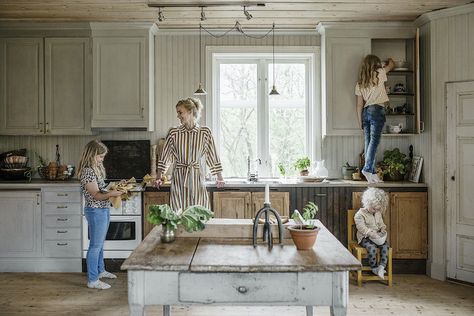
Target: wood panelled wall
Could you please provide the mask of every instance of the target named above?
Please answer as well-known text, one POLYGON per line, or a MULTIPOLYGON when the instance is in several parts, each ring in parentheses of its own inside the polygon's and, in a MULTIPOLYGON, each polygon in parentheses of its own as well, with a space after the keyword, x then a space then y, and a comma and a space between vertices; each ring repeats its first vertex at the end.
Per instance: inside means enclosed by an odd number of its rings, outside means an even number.
POLYGON ((429 232, 429 263, 430 275, 435 278, 444 279, 446 268, 446 197, 445 193, 446 181, 445 169, 446 159, 446 132, 446 82, 470 80, 474 80, 474 3, 469 5, 428 14, 426 19, 421 21, 422 54, 425 67, 424 74, 424 93, 426 130, 422 137, 429 146, 422 153, 425 158, 425 179, 429 186, 429 232))
MULTIPOLYGON (((178 100, 192 95, 199 80, 199 36, 195 33, 175 31, 164 31, 157 35, 155 41, 155 113, 156 132, 132 132, 128 131, 106 132, 100 132, 95 136, 65 136, 61 137, 43 136, 0 136, 0 152, 20 148, 27 148, 31 154, 34 150, 47 159, 54 159, 55 145, 59 143, 63 162, 77 165, 83 146, 91 139, 95 138, 117 140, 149 139, 155 144, 158 138, 165 137, 169 127, 178 124, 175 111, 175 105, 178 100)), ((362 131, 360 135, 339 137, 326 137, 322 142, 322 158, 326 160, 326 166, 329 170, 331 176, 341 176, 341 167, 346 161, 353 165, 358 165, 358 157, 363 148, 362 131)), ((228 36, 218 39, 203 35, 202 56, 203 78, 205 67, 205 46, 252 46, 271 45, 271 38, 260 39, 250 39, 240 35, 228 36)), ((408 154, 408 146, 413 143, 416 155, 425 151, 429 144, 425 144, 422 136, 413 137, 383 137, 378 155, 380 160, 384 149, 398 147, 408 154)), ((304 34, 297 34, 275 35, 275 46, 320 46, 320 38, 316 31, 310 31, 304 34)), ((202 123, 206 125, 204 112, 202 118, 202 123)), ((316 106, 320 107, 320 101, 318 100, 316 106)), ((354 115, 355 113, 355 96, 354 98, 354 115)))

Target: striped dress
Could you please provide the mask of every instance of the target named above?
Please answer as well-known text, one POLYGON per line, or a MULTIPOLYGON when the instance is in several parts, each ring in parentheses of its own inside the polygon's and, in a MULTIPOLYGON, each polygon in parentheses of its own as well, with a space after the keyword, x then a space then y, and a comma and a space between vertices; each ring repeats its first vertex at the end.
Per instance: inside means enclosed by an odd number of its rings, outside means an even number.
POLYGON ((169 165, 173 165, 171 184, 170 205, 174 211, 183 210, 192 205, 200 205, 211 209, 208 194, 204 184, 205 178, 204 171, 205 163, 209 166, 210 172, 214 175, 222 171, 222 166, 219 158, 217 155, 214 140, 211 132, 208 127, 202 127, 196 124, 193 129, 187 129, 183 124, 175 128, 171 128, 166 138, 162 153, 156 168, 164 174, 169 165))

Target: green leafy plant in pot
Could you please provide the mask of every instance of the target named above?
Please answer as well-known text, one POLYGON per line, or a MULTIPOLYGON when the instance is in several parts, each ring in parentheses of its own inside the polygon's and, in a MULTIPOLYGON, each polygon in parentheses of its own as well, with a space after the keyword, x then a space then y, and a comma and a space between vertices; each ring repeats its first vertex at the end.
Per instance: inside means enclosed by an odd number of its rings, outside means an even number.
POLYGON ((379 163, 381 168, 384 175, 384 179, 391 181, 400 181, 404 179, 405 175, 408 171, 409 165, 409 159, 407 159, 405 154, 401 153, 397 147, 392 150, 384 150, 383 161, 379 163))
POLYGON ((307 250, 312 249, 316 241, 317 235, 320 229, 319 227, 316 227, 312 221, 319 210, 318 206, 312 202, 308 202, 306 206, 303 208, 303 212, 301 215, 296 209, 293 214, 292 219, 298 224, 293 226, 288 227, 288 229, 295 245, 298 250, 307 250))
POLYGON ((306 156, 301 158, 300 158, 295 162, 294 167, 299 171, 301 176, 307 176, 309 173, 308 168, 309 170, 310 164, 310 159, 306 156))
POLYGON ((205 228, 205 222, 214 217, 214 213, 203 206, 195 205, 189 207, 183 211, 179 210, 178 212, 173 211, 168 204, 162 204, 160 205, 150 205, 147 217, 148 222, 155 225, 162 225, 162 231, 160 237, 162 242, 171 242, 175 240, 175 232, 179 225, 183 226, 184 229, 189 232, 200 231, 205 228))

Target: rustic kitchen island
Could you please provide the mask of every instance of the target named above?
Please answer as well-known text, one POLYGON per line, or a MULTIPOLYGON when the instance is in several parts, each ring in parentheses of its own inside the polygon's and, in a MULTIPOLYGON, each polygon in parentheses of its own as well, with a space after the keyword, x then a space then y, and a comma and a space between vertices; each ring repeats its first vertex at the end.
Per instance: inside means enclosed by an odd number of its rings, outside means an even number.
MULTIPOLYGON (((311 251, 297 251, 286 229, 282 245, 276 243, 270 251, 263 241, 254 248, 252 244, 252 219, 213 219, 207 223, 205 231, 193 233, 178 232, 178 237, 172 244, 161 243, 160 238, 161 227, 155 227, 124 263, 121 268, 128 272, 128 296, 130 315, 143 315, 145 305, 163 305, 163 315, 170 316, 170 305, 208 304, 227 305, 291 305, 306 306, 306 315, 312 315, 312 306, 330 306, 332 315, 346 315, 348 300, 348 271, 360 269, 360 264, 340 242, 317 220, 316 225, 321 227, 316 244, 311 251)), ((263 225, 259 225, 258 236, 261 237, 263 225)), ((279 236, 275 224, 273 236, 279 236)))

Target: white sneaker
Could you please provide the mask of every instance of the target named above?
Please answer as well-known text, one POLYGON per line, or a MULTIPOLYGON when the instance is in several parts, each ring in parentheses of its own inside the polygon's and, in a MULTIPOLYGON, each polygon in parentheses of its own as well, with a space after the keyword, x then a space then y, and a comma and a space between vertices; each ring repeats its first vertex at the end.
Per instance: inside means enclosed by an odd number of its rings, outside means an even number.
POLYGON ((99 278, 103 278, 116 279, 117 277, 116 275, 107 271, 103 271, 103 272, 99 274, 99 278))
POLYGON ((111 287, 110 285, 106 283, 99 280, 92 282, 88 282, 87 285, 88 288, 97 289, 102 289, 100 290, 109 289, 111 287))
POLYGON ((374 181, 374 183, 381 183, 385 182, 383 180, 379 178, 377 174, 372 174, 372 181, 374 181))
POLYGON ((385 270, 384 266, 380 265, 381 266, 378 266, 377 270, 378 270, 376 274, 377 274, 379 278, 383 280, 384 278, 385 270))
POLYGON ((373 180, 373 174, 370 174, 372 173, 366 171, 362 171, 362 173, 365 177, 368 183, 376 183, 373 180))
POLYGON ((372 268, 372 273, 376 275, 378 275, 378 267, 374 268, 372 268))

